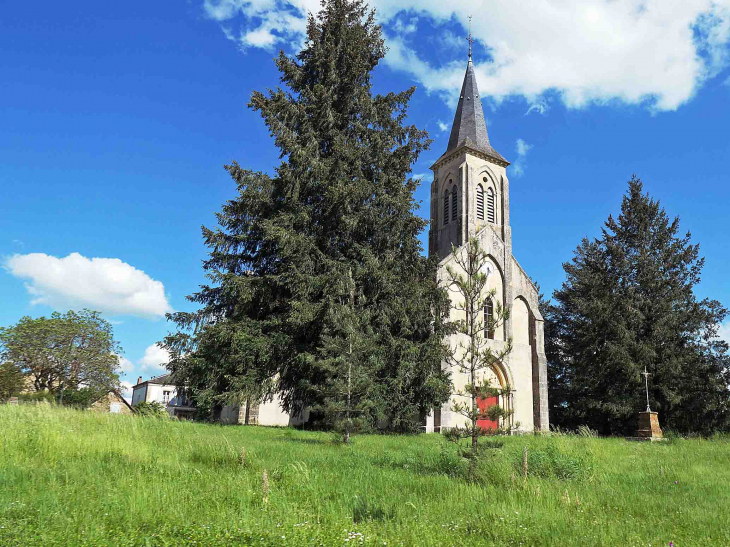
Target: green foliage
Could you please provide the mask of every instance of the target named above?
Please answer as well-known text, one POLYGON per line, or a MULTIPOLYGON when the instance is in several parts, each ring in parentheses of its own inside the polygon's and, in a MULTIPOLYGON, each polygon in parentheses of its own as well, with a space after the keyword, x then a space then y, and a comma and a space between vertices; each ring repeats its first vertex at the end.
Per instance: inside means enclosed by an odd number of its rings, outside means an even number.
POLYGON ((169 415, 162 404, 156 401, 146 402, 137 403, 133 408, 136 414, 140 416, 162 418, 167 418, 169 415))
POLYGON ((19 403, 55 403, 57 398, 54 394, 48 391, 41 391, 37 392, 23 393, 18 396, 19 403))
POLYGON ((457 447, 437 435, 361 435, 353 445, 331 444, 329 433, 258 427, 227 427, 181 421, 140 419, 130 416, 75 411, 57 406, 1 405, 0 416, 0 545, 31 547, 91 546, 100 547, 279 545, 338 547, 360 543, 358 533, 370 538, 363 545, 472 546, 517 545, 582 547, 586 545, 695 545, 724 547, 730 544, 730 521, 717 516, 730 506, 729 437, 678 439, 672 443, 632 443, 621 439, 532 436, 480 437, 480 442, 499 440, 503 446, 483 450, 475 481, 468 479, 468 462, 458 455, 457 447), (270 474, 270 496, 265 508, 261 502, 263 468, 270 474), (528 449, 529 477, 521 476, 522 448, 528 449), (581 471, 570 478, 568 459, 580 460, 581 471), (236 463, 242 446, 246 447, 246 466, 236 463), (154 488, 140 488, 142 480, 154 479, 154 488))
POLYGON ((0 403, 14 396, 18 396, 24 388, 24 376, 21 368, 14 363, 10 362, 2 362, 0 365, 0 403))
POLYGON ((163 341, 172 356, 169 367, 177 385, 184 385, 203 415, 216 413, 224 403, 246 401, 259 402, 280 393, 286 410, 310 408, 344 432, 384 422, 391 430, 413 430, 430 409, 446 401, 450 391, 449 377, 440 369, 448 299, 436 283, 437 259, 424 259, 418 237, 426 222, 415 214, 417 181, 409 177, 410 169, 430 143, 425 132, 404 123, 413 88, 401 93, 372 94, 371 73, 386 53, 381 30, 361 0, 327 0, 318 16, 308 19, 306 46, 293 58, 281 52, 276 61, 284 88, 253 93, 249 106, 261 114, 283 158, 273 176, 244 169, 234 162, 226 168, 238 187, 238 196, 224 204, 216 219, 221 229, 202 229, 209 256, 204 265, 210 283, 188 298, 202 307, 198 312, 170 314, 180 330, 163 341))
MULTIPOLYGON (((471 438, 472 450, 476 453, 479 437, 489 433, 478 425, 478 421, 485 418, 506 424, 511 413, 498 405, 480 411, 477 400, 497 396, 509 396, 510 386, 492 387, 485 373, 500 365, 511 352, 513 342, 502 343, 490 341, 487 334, 496 330, 509 316, 509 309, 504 307, 497 299, 493 314, 484 320, 487 302, 495 302, 496 290, 485 291, 488 277, 484 270, 490 261, 487 254, 480 246, 478 239, 472 238, 462 249, 452 248, 453 264, 447 266, 447 287, 457 293, 451 305, 456 312, 464 315, 464 319, 455 322, 456 332, 461 335, 456 346, 447 353, 446 363, 470 377, 463 390, 457 391, 456 395, 464 400, 452 403, 452 411, 467 418, 469 422, 467 426, 450 428, 445 435, 454 442, 465 437, 471 438)), ((500 431, 509 428, 505 425, 500 431)))
POLYGON ((63 405, 81 409, 86 409, 98 401, 108 393, 108 390, 104 389, 83 388, 76 390, 64 390, 63 399, 63 405))
POLYGON ((730 427, 730 400, 727 395, 730 382, 730 357, 727 343, 716 336, 728 310, 717 301, 706 299, 699 301, 694 294, 705 261, 699 255, 699 246, 690 243, 690 234, 679 236, 679 218, 670 221, 659 202, 642 193, 642 182, 634 177, 630 182, 617 219, 610 216, 600 238, 582 241, 572 261, 564 264, 567 279, 554 294, 555 304, 540 306, 546 321, 545 333, 551 422, 571 430, 584 424, 604 434, 630 434, 636 430, 637 412, 646 408, 644 381, 640 374, 646 366, 648 373, 651 409, 658 412, 662 426, 684 432, 695 431, 706 433, 730 427))
POLYGON ((21 370, 23 374, 31 379, 36 391, 48 390, 54 393, 58 392, 61 403, 64 392, 81 388, 90 388, 94 390, 104 390, 118 387, 119 381, 118 374, 119 366, 118 355, 122 350, 114 338, 111 324, 100 317, 99 312, 85 310, 78 312, 70 311, 65 314, 54 312, 50 318, 42 317, 35 319, 24 316, 16 325, 0 329, 0 360, 21 370))

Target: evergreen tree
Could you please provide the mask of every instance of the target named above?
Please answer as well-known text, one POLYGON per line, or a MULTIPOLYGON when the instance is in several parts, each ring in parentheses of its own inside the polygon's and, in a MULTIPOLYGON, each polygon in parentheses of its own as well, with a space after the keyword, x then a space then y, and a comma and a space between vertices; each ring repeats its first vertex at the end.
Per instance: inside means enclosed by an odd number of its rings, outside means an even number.
POLYGON ((670 221, 658 202, 643 193, 641 180, 632 177, 617 220, 610 215, 599 239, 584 239, 570 262, 563 265, 568 278, 554 294, 556 304, 546 316, 546 351, 548 355, 552 423, 572 428, 584 423, 604 433, 629 434, 636 430, 636 413, 644 409, 644 384, 640 373, 646 368, 651 375, 649 385, 651 408, 658 412, 663 426, 683 431, 709 431, 728 426, 729 410, 728 385, 730 365, 727 343, 717 338, 718 327, 728 312, 719 302, 706 299, 698 301, 694 294, 704 262, 699 255, 699 245, 690 244, 691 233, 679 237, 679 218, 670 221))
POLYGON ((453 440, 470 437, 472 453, 476 453, 479 437, 487 432, 477 424, 480 419, 498 420, 509 417, 509 412, 497 405, 485 410, 479 408, 477 401, 499 395, 508 395, 511 387, 498 388, 491 385, 485 372, 505 360, 512 348, 511 340, 500 350, 495 352, 490 346, 488 333, 493 332, 509 317, 509 311, 497 300, 492 314, 484 313, 488 302, 494 302, 496 290, 485 291, 488 277, 484 270, 489 261, 488 255, 480 246, 478 239, 472 238, 463 249, 452 248, 453 265, 446 266, 447 277, 446 283, 456 294, 451 305, 456 312, 465 318, 456 321, 456 331, 459 335, 457 346, 447 355, 447 364, 469 375, 469 382, 456 395, 463 399, 452 404, 452 411, 467 418, 469 423, 465 426, 451 428, 447 433, 453 440))
POLYGON ((220 229, 202 229, 211 257, 203 264, 211 283, 189 298, 203 307, 198 312, 172 314, 180 331, 167 337, 164 344, 172 353, 170 367, 178 384, 185 384, 200 407, 211 410, 235 399, 266 400, 276 392, 281 395, 284 408, 294 412, 306 407, 323 410, 329 417, 353 415, 372 424, 384 417, 394 429, 412 429, 431 407, 439 405, 449 396, 449 379, 440 369, 446 313, 445 296, 435 281, 436 260, 422 257, 418 236, 426 223, 414 214, 417 182, 407 176, 418 156, 429 144, 426 133, 404 123, 407 105, 415 89, 375 96, 371 91, 371 72, 386 53, 381 32, 363 1, 326 0, 318 17, 309 16, 305 48, 293 59, 281 52, 276 61, 286 88, 254 93, 249 106, 261 113, 283 158, 274 176, 245 170, 235 163, 226 167, 238 186, 239 196, 225 204, 217 216, 220 229), (343 387, 350 378, 349 405, 343 406, 343 387))

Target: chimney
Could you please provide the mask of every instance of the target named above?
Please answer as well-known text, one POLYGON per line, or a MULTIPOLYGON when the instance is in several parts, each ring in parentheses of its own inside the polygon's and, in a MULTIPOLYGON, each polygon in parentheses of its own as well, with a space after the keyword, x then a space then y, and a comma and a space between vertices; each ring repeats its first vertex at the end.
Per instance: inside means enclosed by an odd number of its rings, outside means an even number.
POLYGON ((139 376, 137 381, 137 385, 141 384, 142 382, 142 378, 143 377, 139 376))

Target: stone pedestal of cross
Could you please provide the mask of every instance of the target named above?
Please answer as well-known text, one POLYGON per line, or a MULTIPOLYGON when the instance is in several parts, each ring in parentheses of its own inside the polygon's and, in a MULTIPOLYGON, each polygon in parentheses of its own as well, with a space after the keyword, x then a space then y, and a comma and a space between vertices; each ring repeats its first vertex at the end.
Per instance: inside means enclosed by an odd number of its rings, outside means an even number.
POLYGON ((649 440, 663 440, 663 433, 659 426, 658 413, 651 411, 649 402, 648 385, 648 376, 651 374, 646 370, 641 374, 645 379, 645 383, 647 407, 646 411, 638 413, 638 425, 637 438, 649 440))

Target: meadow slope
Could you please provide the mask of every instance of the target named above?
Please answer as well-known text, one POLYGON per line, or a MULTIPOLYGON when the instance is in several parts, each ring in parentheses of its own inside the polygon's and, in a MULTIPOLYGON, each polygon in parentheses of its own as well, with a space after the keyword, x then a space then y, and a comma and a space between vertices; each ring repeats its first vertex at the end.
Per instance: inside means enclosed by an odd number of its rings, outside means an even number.
POLYGON ((0 406, 0 546, 107 546, 269 545, 320 546, 366 545, 413 546, 450 545, 668 546, 730 546, 730 438, 678 439, 662 445, 572 436, 494 438, 468 481, 468 462, 459 456, 455 446, 438 435, 403 436, 359 435, 349 447, 335 442, 331 434, 262 427, 222 426, 76 411, 46 406, 0 406), (269 478, 269 500, 264 499, 262 479, 264 468, 269 478), (528 479, 522 476, 523 448, 528 452, 528 479))

